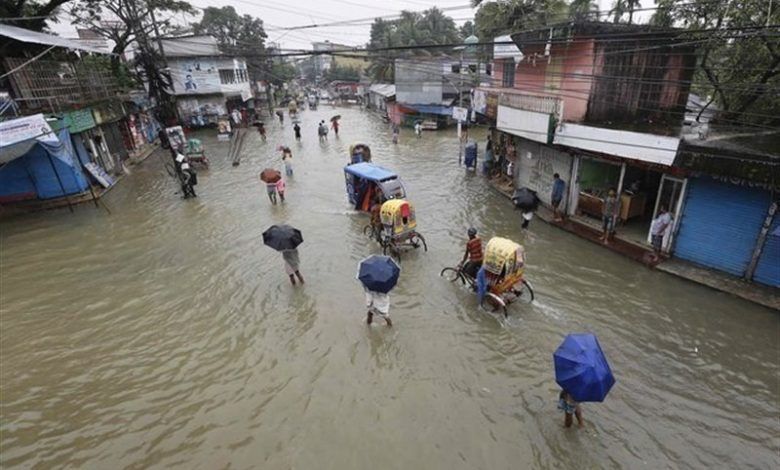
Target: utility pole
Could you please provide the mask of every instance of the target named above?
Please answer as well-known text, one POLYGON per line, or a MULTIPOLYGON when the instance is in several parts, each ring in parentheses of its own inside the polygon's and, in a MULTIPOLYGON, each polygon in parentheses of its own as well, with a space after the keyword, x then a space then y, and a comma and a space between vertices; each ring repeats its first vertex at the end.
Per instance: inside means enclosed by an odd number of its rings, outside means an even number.
MULTIPOLYGON (((462 108, 463 71, 463 55, 464 49, 461 49, 460 53, 459 74, 458 101, 459 108, 462 108)), ((463 157, 463 151, 462 126, 462 121, 459 116, 457 124, 457 135, 459 142, 459 165, 461 164, 463 157)))

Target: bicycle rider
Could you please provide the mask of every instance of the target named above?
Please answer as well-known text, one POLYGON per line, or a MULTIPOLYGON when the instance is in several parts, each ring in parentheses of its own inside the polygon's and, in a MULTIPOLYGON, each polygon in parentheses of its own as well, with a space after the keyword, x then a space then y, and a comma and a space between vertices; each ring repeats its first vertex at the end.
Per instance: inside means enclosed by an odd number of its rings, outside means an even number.
POLYGON ((484 254, 481 240, 477 235, 477 229, 473 227, 468 229, 468 235, 469 239, 466 245, 466 249, 462 260, 460 264, 462 267, 462 271, 471 278, 476 278, 478 272, 483 262, 484 254))

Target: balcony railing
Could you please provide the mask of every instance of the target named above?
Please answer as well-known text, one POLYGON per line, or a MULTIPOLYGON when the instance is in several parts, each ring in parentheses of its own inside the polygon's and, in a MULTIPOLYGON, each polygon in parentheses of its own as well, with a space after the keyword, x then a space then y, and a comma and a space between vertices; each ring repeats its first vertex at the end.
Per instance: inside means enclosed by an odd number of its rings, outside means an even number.
POLYGON ((505 92, 500 94, 499 100, 499 104, 513 108, 553 115, 560 121, 562 115, 563 101, 561 98, 546 96, 540 96, 518 93, 507 93, 505 92))
MULTIPOLYGON (((59 112, 69 108, 83 106, 98 101, 116 97, 124 91, 109 69, 78 62, 54 61, 39 61, 30 63, 13 73, 10 77, 15 94, 20 105, 31 110, 46 112, 59 112)), ((27 60, 23 58, 5 58, 6 70, 11 70, 23 64, 27 60)))

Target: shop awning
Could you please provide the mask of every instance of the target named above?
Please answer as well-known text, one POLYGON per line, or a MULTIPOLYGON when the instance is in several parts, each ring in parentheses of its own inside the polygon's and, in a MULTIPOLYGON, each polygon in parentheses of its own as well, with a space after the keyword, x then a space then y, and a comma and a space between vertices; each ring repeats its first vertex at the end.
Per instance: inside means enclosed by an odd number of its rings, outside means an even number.
POLYGON ((452 114, 452 107, 443 105, 425 105, 412 104, 406 105, 420 113, 425 114, 431 114, 451 116, 452 114))
POLYGON ((71 49, 104 54, 111 54, 108 50, 88 45, 78 40, 37 32, 5 24, 0 24, 0 36, 11 38, 21 42, 55 46, 71 49))

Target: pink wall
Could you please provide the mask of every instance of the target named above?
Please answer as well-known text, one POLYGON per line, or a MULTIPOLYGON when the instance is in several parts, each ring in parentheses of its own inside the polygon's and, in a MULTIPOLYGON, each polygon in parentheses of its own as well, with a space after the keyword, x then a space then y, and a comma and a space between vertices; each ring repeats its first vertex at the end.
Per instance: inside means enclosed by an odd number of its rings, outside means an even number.
POLYGON ((583 120, 587 111, 588 100, 592 83, 592 76, 594 72, 593 61, 593 39, 586 40, 578 39, 568 44, 553 45, 549 58, 544 56, 544 45, 535 45, 523 48, 524 60, 516 67, 514 88, 528 94, 542 96, 554 96, 562 98, 564 102, 563 120, 567 121, 578 122, 583 120))

